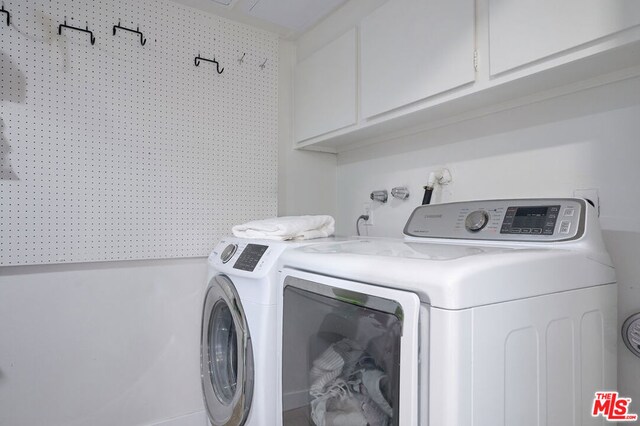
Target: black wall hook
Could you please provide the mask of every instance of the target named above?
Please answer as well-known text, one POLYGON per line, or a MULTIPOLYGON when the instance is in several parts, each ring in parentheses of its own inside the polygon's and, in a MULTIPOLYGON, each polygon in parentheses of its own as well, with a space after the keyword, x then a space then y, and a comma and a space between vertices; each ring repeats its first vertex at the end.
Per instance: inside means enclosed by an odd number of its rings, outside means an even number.
POLYGON ((88 22, 85 29, 75 27, 67 25, 66 21, 66 17, 64 23, 65 24, 61 24, 60 23, 58 32, 60 36, 62 33, 62 28, 66 28, 79 31, 88 33, 90 35, 90 39, 91 45, 94 45, 96 40, 92 32, 93 31, 88 30, 88 22))
POLYGON ((218 74, 222 74, 224 70, 224 68, 220 69, 219 65, 220 65, 215 59, 215 57, 213 60, 200 57, 200 55, 199 54, 196 58, 195 56, 195 66, 199 66, 201 60, 204 61, 214 63, 216 64, 216 70, 218 74))
POLYGON ((10 26, 10 13, 4 9, 4 4, 2 4, 2 6, 0 10, 1 13, 4 13, 8 16, 6 18, 7 26, 10 26))
POLYGON ((146 40, 143 36, 143 35, 139 30, 139 25, 136 30, 131 29, 124 27, 121 26, 119 21, 118 25, 114 25, 113 28, 113 34, 115 37, 117 29, 120 29, 134 33, 139 34, 140 38, 141 45, 143 46, 146 44, 146 40))

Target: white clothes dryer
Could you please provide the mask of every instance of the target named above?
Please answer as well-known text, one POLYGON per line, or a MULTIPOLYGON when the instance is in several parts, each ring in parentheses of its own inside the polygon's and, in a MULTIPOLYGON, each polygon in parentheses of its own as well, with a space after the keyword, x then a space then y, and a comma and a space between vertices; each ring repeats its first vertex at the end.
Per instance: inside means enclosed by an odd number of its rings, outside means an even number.
POLYGON ((452 426, 601 425, 603 420, 590 416, 595 391, 616 389, 617 295, 613 265, 604 247, 595 209, 579 198, 481 201, 422 206, 415 209, 405 228, 406 239, 365 239, 288 250, 279 260, 283 290, 283 307, 278 321, 282 328, 281 407, 278 421, 286 425, 356 424, 452 426))
POLYGON ((287 242, 268 240, 258 240, 229 237, 221 240, 210 255, 208 278, 203 300, 203 311, 201 333, 201 376, 204 401, 209 421, 213 426, 254 426, 275 424, 277 413, 277 396, 274 391, 277 386, 277 311, 280 292, 276 264, 278 258, 286 249, 333 240, 323 239, 300 242, 287 242))

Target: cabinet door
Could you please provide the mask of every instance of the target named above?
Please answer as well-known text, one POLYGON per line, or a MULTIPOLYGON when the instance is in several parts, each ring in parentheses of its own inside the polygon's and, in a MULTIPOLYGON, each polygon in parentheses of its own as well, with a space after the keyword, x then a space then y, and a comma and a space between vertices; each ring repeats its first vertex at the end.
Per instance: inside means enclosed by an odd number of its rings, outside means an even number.
POLYGON ((316 52, 311 56, 298 64, 295 71, 294 102, 294 114, 295 138, 297 142, 354 124, 357 120, 356 69, 357 60, 356 45, 356 31, 353 29, 316 52))
POLYGON ((492 76, 567 50, 634 26, 640 25, 640 1, 636 0, 489 0, 490 56, 490 69, 492 76))
POLYGON ((475 23, 474 0, 390 0, 363 20, 361 26, 361 69, 362 111, 364 117, 370 117, 455 88, 474 81, 475 73, 473 62, 475 23))

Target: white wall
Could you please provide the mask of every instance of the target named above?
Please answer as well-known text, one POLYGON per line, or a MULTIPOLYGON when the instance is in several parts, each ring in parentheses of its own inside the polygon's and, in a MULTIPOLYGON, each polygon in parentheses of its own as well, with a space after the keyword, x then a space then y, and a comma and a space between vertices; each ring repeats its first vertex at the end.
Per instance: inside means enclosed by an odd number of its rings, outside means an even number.
POLYGON ((295 64, 334 39, 336 34, 340 34, 351 28, 365 14, 382 4, 386 0, 350 0, 340 8, 294 42, 280 41, 279 72, 279 157, 278 180, 278 215, 325 214, 337 216, 337 197, 338 187, 336 179, 337 161, 335 154, 297 150, 293 149, 293 118, 294 102, 293 89, 295 64))
POLYGON ((51 425, 126 425, 149 424, 202 411, 199 365, 201 299, 206 279, 206 261, 202 259, 114 262, 43 266, 0 267, 0 424, 13 426, 42 424, 51 425))
MULTIPOLYGON (((607 244, 616 264, 619 282, 619 309, 621 321, 631 313, 640 311, 640 266, 636 260, 640 249, 640 222, 636 219, 640 208, 640 166, 640 79, 636 78, 469 121, 347 152, 338 155, 338 233, 355 235, 354 223, 371 191, 406 185, 412 192, 407 202, 392 199, 385 205, 376 205, 373 211, 374 226, 363 228, 372 236, 401 236, 403 226, 411 211, 422 202, 422 188, 430 171, 443 166, 450 168, 454 182, 434 195, 433 202, 439 202, 489 198, 572 196, 575 189, 598 188, 601 202, 601 220, 607 244)), ((640 362, 621 344, 619 348, 619 389, 624 394, 640 402, 640 362)))
POLYGON ((297 150, 293 150, 293 125, 292 121, 293 97, 293 70, 296 58, 295 44, 281 40, 280 44, 279 71, 279 157, 278 180, 278 212, 279 216, 307 214, 327 214, 335 216, 337 207, 336 187, 336 156, 332 154, 297 150))

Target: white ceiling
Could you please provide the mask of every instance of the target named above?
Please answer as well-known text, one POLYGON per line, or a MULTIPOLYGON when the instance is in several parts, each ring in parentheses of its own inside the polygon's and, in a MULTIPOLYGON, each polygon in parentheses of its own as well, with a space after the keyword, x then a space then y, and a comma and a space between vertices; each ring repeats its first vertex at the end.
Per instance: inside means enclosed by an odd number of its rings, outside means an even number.
POLYGON ((279 25, 293 30, 295 32, 300 33, 305 31, 345 2, 345 0, 255 0, 255 4, 248 10, 249 14, 256 17, 279 25))
POLYGON ((173 0, 173 1, 211 13, 277 33, 282 37, 288 39, 294 39, 313 26, 343 4, 348 0, 218 0, 222 3, 229 3, 228 7, 213 0, 173 0))

